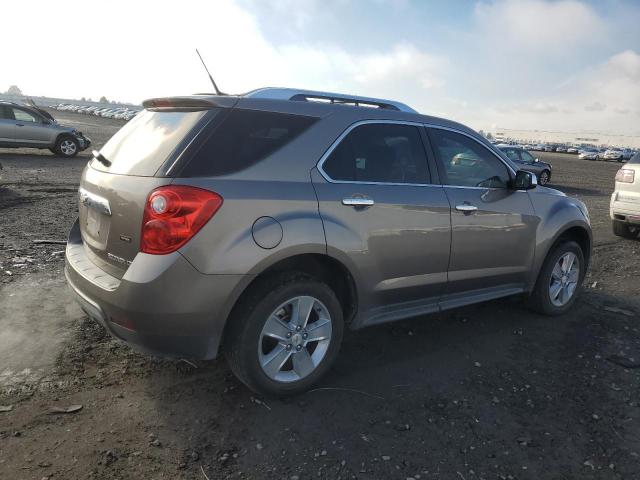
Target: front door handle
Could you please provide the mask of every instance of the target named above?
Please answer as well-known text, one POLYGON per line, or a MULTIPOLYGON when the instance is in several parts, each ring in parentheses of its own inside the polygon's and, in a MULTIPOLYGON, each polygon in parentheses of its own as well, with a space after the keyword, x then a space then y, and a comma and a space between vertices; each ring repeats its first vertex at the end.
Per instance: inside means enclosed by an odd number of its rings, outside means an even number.
POLYGON ((23 125, 25 124, 16 124, 16 126, 21 127, 25 126, 23 125))
POLYGON ((475 212, 479 209, 476 206, 467 204, 456 205, 456 210, 463 212, 466 214, 475 212))
POLYGON ((371 206, 375 204, 374 200, 370 198, 354 197, 350 197, 348 198, 343 198, 342 203, 343 205, 348 206, 360 207, 371 206))

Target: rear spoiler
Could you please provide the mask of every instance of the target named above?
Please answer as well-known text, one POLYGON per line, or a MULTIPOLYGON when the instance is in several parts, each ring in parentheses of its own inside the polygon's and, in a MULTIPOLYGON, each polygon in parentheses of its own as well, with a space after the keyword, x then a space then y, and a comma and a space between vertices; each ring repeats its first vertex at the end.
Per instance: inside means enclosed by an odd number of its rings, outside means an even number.
POLYGON ((145 109, 155 111, 197 111, 215 108, 232 108, 238 101, 239 97, 227 96, 203 95, 199 96, 167 97, 147 99, 141 104, 145 109))

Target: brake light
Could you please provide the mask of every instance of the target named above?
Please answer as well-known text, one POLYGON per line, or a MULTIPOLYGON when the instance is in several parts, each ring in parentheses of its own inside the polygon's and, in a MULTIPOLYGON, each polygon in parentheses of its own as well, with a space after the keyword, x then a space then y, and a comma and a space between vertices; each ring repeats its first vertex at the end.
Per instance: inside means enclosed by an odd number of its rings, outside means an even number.
POLYGON ((141 252, 152 254, 167 254, 175 251, 185 244, 209 221, 222 205, 223 199, 218 193, 190 186, 171 185, 157 188, 150 193, 146 202, 143 216, 141 242, 141 252))
POLYGON ((625 183, 634 183, 635 171, 631 169, 623 169, 625 168, 618 170, 615 179, 616 182, 625 183))

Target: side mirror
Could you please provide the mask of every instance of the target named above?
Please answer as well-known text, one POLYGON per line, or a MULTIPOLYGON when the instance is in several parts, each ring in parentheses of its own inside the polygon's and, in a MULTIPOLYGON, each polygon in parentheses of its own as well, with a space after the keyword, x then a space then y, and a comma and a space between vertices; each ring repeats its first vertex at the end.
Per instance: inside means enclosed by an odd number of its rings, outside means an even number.
POLYGON ((536 175, 530 172, 522 170, 517 170, 515 179, 512 184, 514 190, 529 190, 535 188, 537 185, 537 179, 536 175))

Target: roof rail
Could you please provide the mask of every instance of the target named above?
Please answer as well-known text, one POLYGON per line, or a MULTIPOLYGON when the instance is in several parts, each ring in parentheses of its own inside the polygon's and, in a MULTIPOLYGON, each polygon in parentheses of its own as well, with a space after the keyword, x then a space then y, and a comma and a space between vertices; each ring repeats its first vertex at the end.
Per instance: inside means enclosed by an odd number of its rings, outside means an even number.
POLYGON ((370 107, 400 111, 404 112, 417 113, 414 109, 400 102, 374 98, 349 95, 326 92, 294 89, 290 88, 279 88, 267 87, 246 93, 243 97, 266 99, 270 99, 300 101, 316 101, 334 104, 340 104, 357 106, 370 107))

